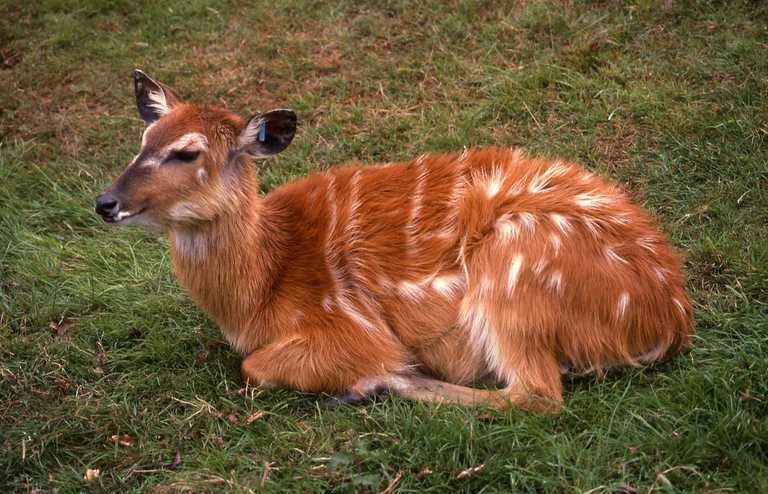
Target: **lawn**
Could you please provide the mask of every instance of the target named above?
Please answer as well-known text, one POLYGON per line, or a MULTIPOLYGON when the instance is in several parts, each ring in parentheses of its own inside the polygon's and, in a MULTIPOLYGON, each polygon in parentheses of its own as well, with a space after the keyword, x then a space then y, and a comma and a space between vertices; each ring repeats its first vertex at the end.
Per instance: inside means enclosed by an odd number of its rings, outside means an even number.
POLYGON ((319 2, 293 0, 268 2, 108 0, 0 2, 0 492, 175 492, 179 491, 292 492, 768 492, 768 57, 768 5, 761 2, 650 1, 634 2, 365 1, 319 2), (295 142, 279 158, 259 165, 264 191, 308 172, 349 161, 387 161, 478 145, 523 146, 532 153, 574 160, 619 183, 656 215, 675 245, 685 254, 698 331, 694 351, 661 365, 566 381, 564 412, 555 417, 421 404, 390 398, 362 406, 324 407, 320 398, 287 391, 242 390, 238 360, 211 321, 192 304, 172 279, 166 240, 138 229, 108 228, 93 212, 93 199, 128 162, 139 147, 143 125, 136 112, 130 74, 137 66, 195 100, 217 102, 243 114, 276 107, 294 107, 301 122, 295 142))

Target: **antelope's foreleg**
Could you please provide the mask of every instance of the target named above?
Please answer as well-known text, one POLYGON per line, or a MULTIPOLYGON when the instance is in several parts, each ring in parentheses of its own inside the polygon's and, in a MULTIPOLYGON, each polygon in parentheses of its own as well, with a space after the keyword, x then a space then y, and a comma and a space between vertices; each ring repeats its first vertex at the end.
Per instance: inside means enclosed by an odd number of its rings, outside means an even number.
POLYGON ((352 325, 348 327, 338 324, 331 329, 314 330, 310 328, 266 345, 246 356, 241 365, 241 373, 245 381, 251 385, 288 388, 306 392, 335 394, 345 392, 364 377, 383 373, 397 373, 406 368, 409 358, 400 344, 383 332, 364 332, 352 325))

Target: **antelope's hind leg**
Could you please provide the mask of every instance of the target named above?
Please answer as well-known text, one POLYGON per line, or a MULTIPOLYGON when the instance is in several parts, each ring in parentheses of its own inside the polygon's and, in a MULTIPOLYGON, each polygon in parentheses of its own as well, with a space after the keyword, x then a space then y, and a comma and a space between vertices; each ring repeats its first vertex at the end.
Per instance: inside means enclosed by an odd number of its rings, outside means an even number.
POLYGON ((539 413, 558 413, 562 404, 559 373, 556 380, 551 382, 555 390, 545 391, 540 387, 533 388, 534 380, 529 381, 525 384, 521 382, 500 390, 490 390, 473 388, 445 382, 417 375, 401 374, 392 374, 363 378, 356 383, 345 393, 335 396, 327 404, 333 406, 344 403, 354 404, 366 401, 378 396, 391 394, 410 400, 446 404, 486 407, 502 410, 512 407, 539 413))
POLYGON ((296 336, 266 346, 248 355, 241 364, 241 373, 244 380, 250 385, 266 387, 284 387, 312 393, 327 393, 335 396, 326 403, 331 406, 347 403, 357 403, 386 394, 394 394, 406 399, 429 402, 458 404, 468 406, 488 406, 499 409, 507 408, 509 404, 507 397, 500 391, 476 389, 415 375, 403 373, 407 366, 397 357, 382 362, 380 353, 375 360, 371 359, 371 352, 367 352, 368 361, 360 359, 365 357, 348 351, 349 347, 340 344, 332 355, 326 347, 322 353, 312 353, 318 349, 311 340, 296 336))
POLYGON ((360 379, 345 393, 334 398, 332 403, 355 403, 385 394, 393 394, 411 400, 438 403, 454 404, 466 406, 486 406, 498 409, 504 409, 509 407, 510 403, 505 394, 500 391, 477 389, 445 382, 417 375, 407 374, 388 374, 360 379))
MULTIPOLYGON (((468 326, 471 340, 484 350, 489 369, 504 388, 500 391, 511 405, 521 409, 537 413, 559 413, 563 403, 561 367, 553 347, 553 332, 547 329, 553 326, 553 321, 547 308, 541 311, 528 311, 503 304, 496 304, 496 309, 487 309, 481 301, 469 311, 468 326)), ((523 302, 520 307, 532 307, 523 302)))
POLYGON ((514 406, 531 412, 555 414, 559 412, 563 405, 562 390, 562 379, 560 366, 555 357, 547 352, 530 348, 522 345, 516 348, 516 352, 499 364, 502 369, 501 374, 511 375, 507 386, 504 390, 509 400, 514 406))
POLYGON ((465 299, 462 309, 462 320, 467 332, 468 343, 483 352, 489 370, 503 388, 501 392, 512 406, 535 413, 558 413, 562 406, 562 379, 560 363, 557 356, 557 306, 535 289, 519 290, 510 301, 508 291, 495 292, 485 289, 480 282, 478 290, 465 299))

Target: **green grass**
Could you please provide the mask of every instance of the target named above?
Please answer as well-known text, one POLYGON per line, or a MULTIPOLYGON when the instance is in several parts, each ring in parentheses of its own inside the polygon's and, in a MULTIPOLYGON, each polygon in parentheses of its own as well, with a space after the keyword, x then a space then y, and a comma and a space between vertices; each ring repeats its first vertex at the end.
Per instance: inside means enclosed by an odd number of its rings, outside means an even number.
POLYGON ((0 441, 0 492, 151 491, 379 492, 398 477, 397 492, 757 492, 768 490, 768 71, 768 8, 760 2, 565 2, 255 2, 192 0, 163 2, 108 0, 19 2, 0 0, 0 441), (260 170, 265 191, 314 169, 354 160, 368 162, 408 158, 429 150, 454 150, 466 145, 520 145, 537 154, 573 159, 618 181, 657 215, 676 245, 685 252, 698 328, 693 352, 662 365, 567 381, 564 413, 555 418, 428 405, 390 399, 362 407, 322 408, 314 397, 287 391, 239 392, 238 360, 215 328, 172 281, 166 242, 140 230, 107 228, 92 212, 92 199, 136 152, 142 127, 134 109, 130 71, 137 66, 199 101, 218 101, 243 113, 287 105, 296 109, 302 124, 292 148, 260 170), (99 468, 102 475, 90 483, 82 479, 88 468, 99 468), (459 480, 460 471, 485 464, 481 471, 459 480), (130 435, 130 447, 114 442, 112 435, 130 435), (246 426, 246 419, 259 410, 266 415, 246 426))

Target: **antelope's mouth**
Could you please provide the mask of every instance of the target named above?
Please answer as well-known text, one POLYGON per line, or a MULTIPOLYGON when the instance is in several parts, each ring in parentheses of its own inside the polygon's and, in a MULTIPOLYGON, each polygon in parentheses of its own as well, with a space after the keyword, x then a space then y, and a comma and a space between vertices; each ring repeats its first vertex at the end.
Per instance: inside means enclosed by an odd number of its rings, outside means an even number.
POLYGON ((102 216, 105 222, 114 224, 125 223, 129 220, 138 216, 142 214, 147 208, 142 208, 136 211, 119 211, 115 214, 105 215, 102 216))

